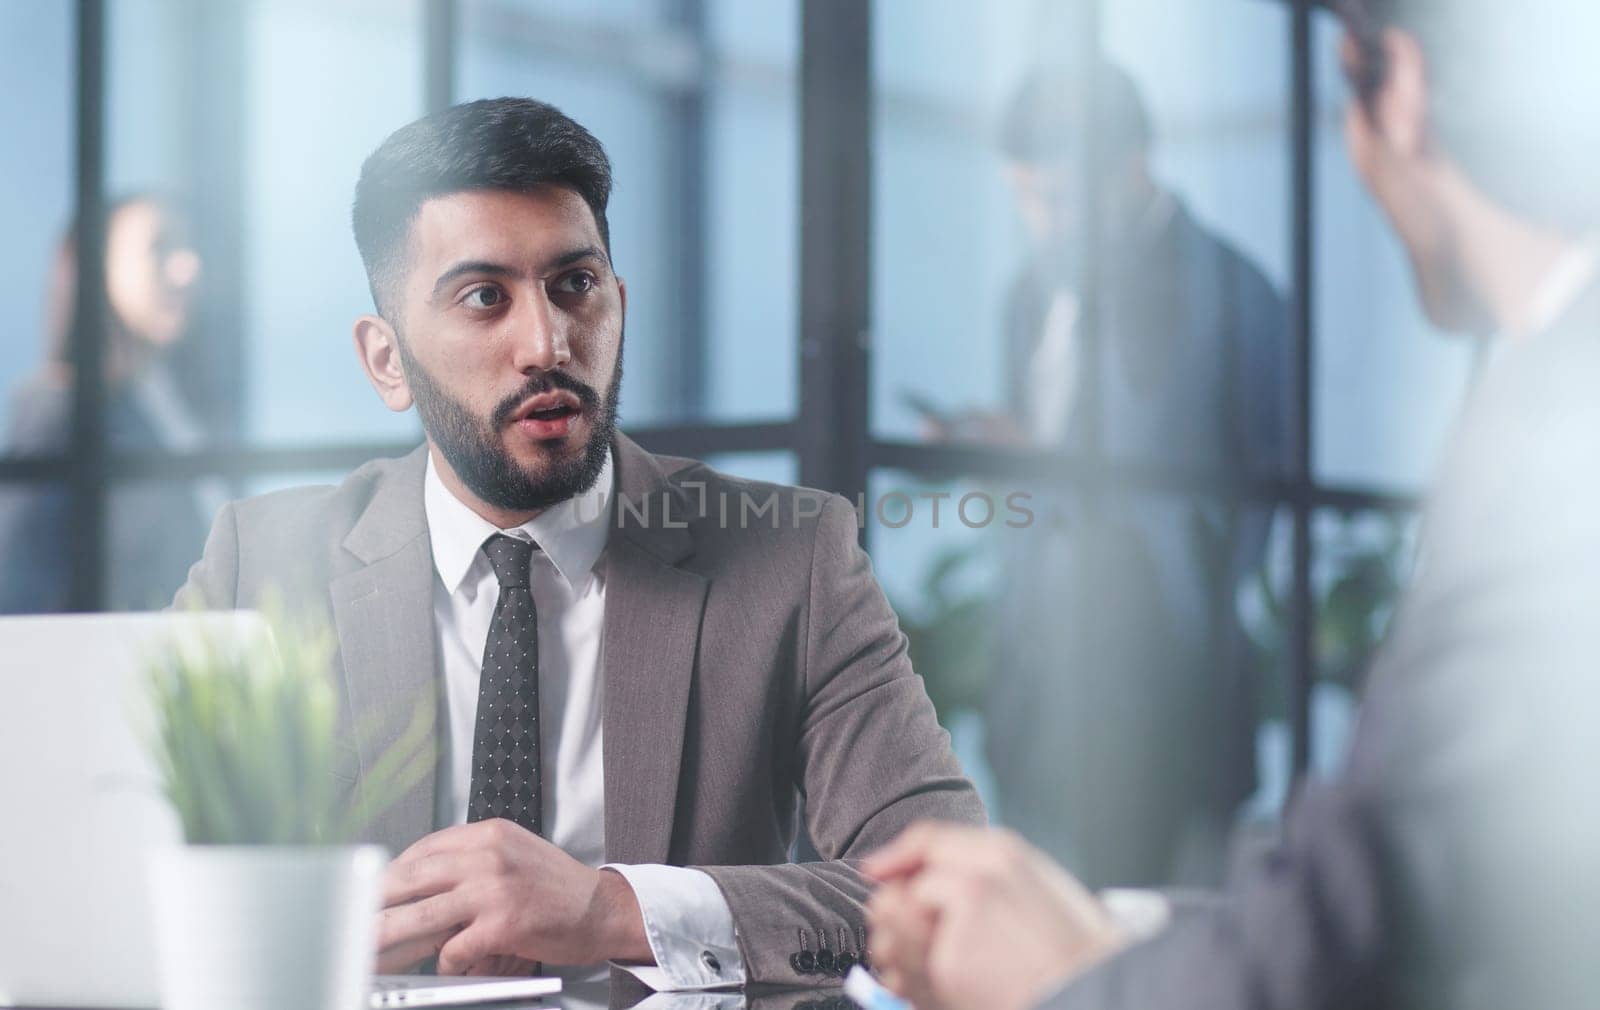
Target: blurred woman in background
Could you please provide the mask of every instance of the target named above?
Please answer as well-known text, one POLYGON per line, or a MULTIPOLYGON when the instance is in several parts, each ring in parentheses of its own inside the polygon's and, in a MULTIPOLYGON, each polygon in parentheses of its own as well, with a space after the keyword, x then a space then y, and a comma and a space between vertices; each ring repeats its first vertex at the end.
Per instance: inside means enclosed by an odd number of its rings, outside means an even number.
MULTIPOLYGON (((147 449, 193 450, 206 438, 167 361, 171 351, 188 338, 202 262, 188 240, 183 216, 159 198, 142 194, 109 202, 104 211, 107 325, 103 344, 103 439, 112 452, 147 449)), ((142 609, 165 605, 184 576, 179 560, 193 556, 202 542, 209 517, 226 497, 221 487, 142 481, 117 488, 109 496, 109 565, 105 601, 112 609, 142 609)), ((68 491, 58 484, 6 490, 0 498, 0 613, 49 612, 70 609, 71 553, 79 538, 72 529, 68 491)), ((75 222, 58 247, 47 294, 45 352, 38 371, 12 392, 5 436, 5 451, 18 456, 56 455, 70 451, 75 375, 70 352, 76 327, 78 234, 75 222)))

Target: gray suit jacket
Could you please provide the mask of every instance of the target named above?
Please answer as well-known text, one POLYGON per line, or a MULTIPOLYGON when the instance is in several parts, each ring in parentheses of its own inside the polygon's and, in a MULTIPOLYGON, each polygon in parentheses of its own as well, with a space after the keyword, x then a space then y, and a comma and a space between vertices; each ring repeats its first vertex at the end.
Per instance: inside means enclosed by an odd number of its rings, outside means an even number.
POLYGON ((1246 861, 1218 900, 1180 908, 1167 931, 1086 973, 1044 1004, 1053 1010, 1084 1008, 1314 1008, 1591 1006, 1599 993, 1592 947, 1600 928, 1600 793, 1592 781, 1600 760, 1595 714, 1600 711, 1600 288, 1593 288, 1554 329, 1502 351, 1474 392, 1430 506, 1420 566, 1372 672, 1348 768, 1338 781, 1310 783, 1290 808, 1281 845, 1246 861))
MULTIPOLYGON (((849 862, 883 844, 917 817, 980 823, 985 815, 907 658, 905 639, 858 543, 855 511, 839 496, 737 480, 690 460, 654 457, 621 435, 613 446, 618 494, 613 526, 602 560, 608 587, 602 646, 606 855, 611 862, 695 865, 714 877, 729 903, 750 982, 814 984, 823 979, 795 974, 789 958, 802 947, 860 950, 867 885, 849 862), (788 864, 803 797, 807 830, 823 862, 788 864), (755 513, 772 496, 776 508, 755 513)), ((233 503, 221 513, 178 601, 195 594, 213 608, 251 607, 276 586, 293 606, 324 609, 337 631, 346 713, 357 723, 345 770, 353 785, 409 723, 416 703, 439 691, 432 603, 433 566, 422 496, 425 448, 402 459, 368 462, 336 487, 299 488, 233 503)), ((435 828, 435 777, 430 776, 372 824, 368 836, 396 853, 435 828)))

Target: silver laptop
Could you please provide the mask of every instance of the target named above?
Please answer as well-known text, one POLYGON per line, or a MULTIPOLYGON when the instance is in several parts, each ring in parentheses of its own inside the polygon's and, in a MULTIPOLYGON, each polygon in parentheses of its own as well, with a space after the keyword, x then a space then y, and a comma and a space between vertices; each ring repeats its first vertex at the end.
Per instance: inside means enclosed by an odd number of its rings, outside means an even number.
POLYGON ((458 978, 427 976, 378 976, 375 980, 371 1003, 374 1010, 420 1006, 457 1006, 508 1001, 524 1001, 557 994, 562 991, 562 979, 553 977, 541 978, 500 978, 486 977, 458 978))
MULTIPOLYGON (((162 642, 189 627, 248 641, 269 633, 257 614, 138 614, 0 618, 0 966, 0 1007, 156 1007, 159 999, 144 856, 149 846, 179 842, 180 829, 164 800, 135 725, 141 718, 140 661, 162 642)), ((373 1007, 446 1005, 532 999, 560 991, 560 979, 450 979, 406 976, 381 978, 372 996, 373 1007)))

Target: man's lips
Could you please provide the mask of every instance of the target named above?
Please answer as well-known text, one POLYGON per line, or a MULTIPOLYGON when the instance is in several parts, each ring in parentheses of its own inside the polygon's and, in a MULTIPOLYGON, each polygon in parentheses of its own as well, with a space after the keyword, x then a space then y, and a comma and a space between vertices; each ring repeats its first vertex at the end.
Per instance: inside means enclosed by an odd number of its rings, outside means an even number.
POLYGON ((582 403, 575 394, 564 390, 557 390, 537 395, 520 406, 511 416, 508 425, 522 434, 537 441, 563 440, 571 431, 573 426, 582 415, 582 403))
POLYGON ((521 405, 510 417, 510 423, 517 423, 527 421, 550 421, 581 413, 582 405, 578 397, 570 391, 558 389, 536 395, 521 405))

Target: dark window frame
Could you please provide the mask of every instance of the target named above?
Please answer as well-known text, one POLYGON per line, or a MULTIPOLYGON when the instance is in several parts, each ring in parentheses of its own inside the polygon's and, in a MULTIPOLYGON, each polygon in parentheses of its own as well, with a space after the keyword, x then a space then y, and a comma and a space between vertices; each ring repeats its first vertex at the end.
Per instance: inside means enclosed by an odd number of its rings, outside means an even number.
MULTIPOLYGON (((1415 495, 1317 481, 1312 470, 1314 370, 1314 84, 1311 67, 1312 1, 1292 0, 1287 44, 1292 48, 1292 85, 1288 100, 1291 186, 1291 328, 1295 351, 1295 464, 1287 480, 1239 483, 1201 474, 1115 463, 1093 457, 924 444, 875 438, 870 428, 871 146, 872 137, 871 4, 860 0, 800 0, 800 226, 797 417, 748 423, 681 423, 629 429, 651 450, 686 455, 786 451, 795 456, 802 482, 856 499, 879 468, 935 479, 1026 473, 1083 487, 1142 487, 1269 502, 1290 509, 1292 526, 1290 721, 1294 772, 1306 771, 1312 751, 1310 701, 1314 680, 1311 518, 1321 509, 1412 514, 1420 505, 1415 495)), ((118 481, 216 476, 237 480, 264 475, 351 468, 368 459, 410 451, 412 443, 374 442, 110 454, 101 437, 104 320, 103 237, 93 226, 105 197, 106 0, 76 0, 76 199, 87 229, 78 247, 78 329, 71 344, 75 375, 94 378, 74 384, 70 449, 65 455, 0 459, 0 486, 59 481, 70 487, 76 540, 71 577, 73 610, 101 610, 105 597, 107 496, 118 481)), ((438 110, 452 101, 459 49, 459 0, 424 0, 424 107, 438 110)), ((686 127, 674 168, 691 224, 703 218, 704 91, 695 89, 674 104, 686 127)), ((693 408, 703 401, 704 312, 696 266, 689 267, 691 341, 681 358, 693 408)), ((672 17, 703 43, 706 30, 704 0, 675 0, 672 17)), ((704 251, 703 225, 694 224, 690 249, 704 251)), ((1094 57, 1099 32, 1085 32, 1085 56, 1094 57)))

